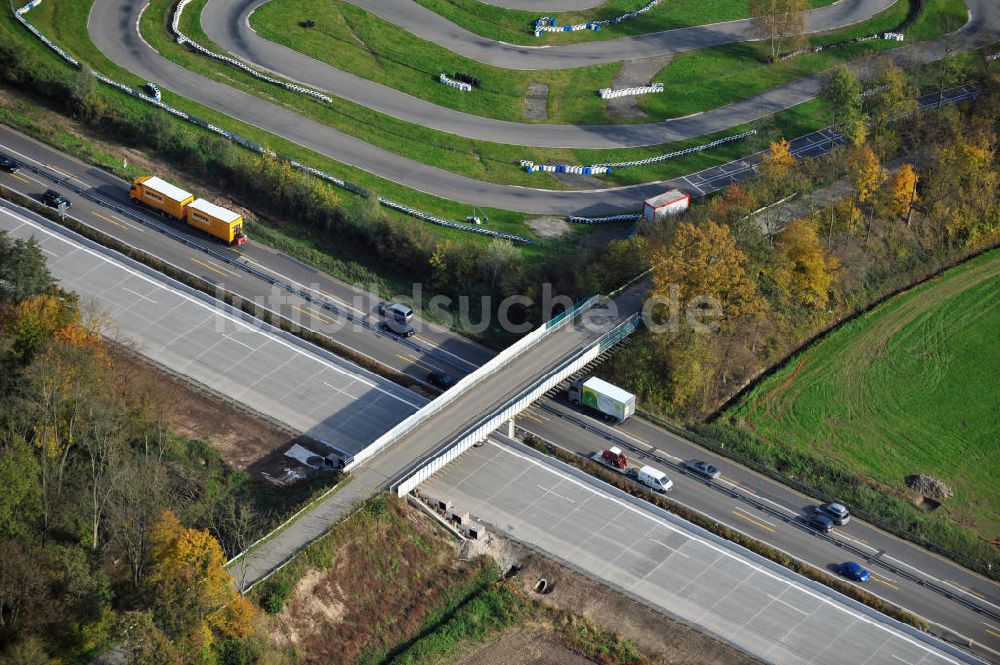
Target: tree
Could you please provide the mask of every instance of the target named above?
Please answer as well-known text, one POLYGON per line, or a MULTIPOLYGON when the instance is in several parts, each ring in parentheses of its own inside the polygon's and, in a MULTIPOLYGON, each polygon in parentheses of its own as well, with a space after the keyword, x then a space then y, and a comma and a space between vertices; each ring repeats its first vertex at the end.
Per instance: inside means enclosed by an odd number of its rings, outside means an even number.
POLYGON ((769 43, 770 51, 770 62, 777 62, 780 55, 784 52, 794 50, 803 43, 807 22, 807 12, 810 6, 807 0, 750 0, 750 11, 753 30, 756 37, 769 43))
POLYGON ((763 308, 763 302, 757 291, 755 282, 748 276, 744 267, 748 261, 746 255, 736 247, 736 242, 727 225, 719 226, 710 220, 696 227, 689 223, 679 224, 671 239, 653 249, 652 254, 654 293, 669 299, 671 284, 679 288, 682 303, 701 297, 713 298, 722 305, 724 321, 732 325, 741 316, 758 314, 763 308))
POLYGON ((778 242, 778 252, 783 261, 776 276, 776 281, 801 303, 816 308, 826 307, 833 280, 832 260, 828 259, 821 245, 815 225, 805 220, 794 220, 781 233, 778 242))
POLYGON ((242 638, 252 634, 255 610, 248 600, 235 591, 232 578, 226 570, 224 553, 217 540, 207 531, 183 527, 173 512, 167 511, 160 516, 153 533, 152 548, 152 570, 148 581, 159 623, 171 637, 185 638, 198 649, 209 648, 216 634, 226 637, 242 638))
POLYGON ((40 500, 41 491, 38 465, 28 444, 20 437, 14 437, 14 442, 0 451, 0 486, 3 490, 0 494, 0 539, 11 537, 26 537, 31 531, 31 517, 36 513, 40 500))
POLYGON ((483 250, 480 256, 480 265, 483 277, 489 281, 491 289, 495 289, 500 276, 514 267, 520 259, 520 254, 509 240, 496 238, 483 250))
POLYGON ((122 461, 119 477, 110 496, 107 507, 107 520, 112 542, 128 564, 133 589, 140 589, 144 580, 152 546, 153 529, 164 505, 168 505, 167 500, 167 481, 164 470, 157 458, 150 456, 133 456, 122 461))
POLYGON ((7 642, 12 637, 42 629, 50 621, 55 605, 51 596, 46 566, 41 552, 15 541, 7 540, 0 543, 0 644, 7 642))
POLYGON ((43 293, 54 286, 54 281, 47 268, 45 258, 40 247, 34 237, 27 240, 17 239, 13 242, 9 240, 5 231, 0 230, 0 305, 20 302, 43 293))
POLYGON ((890 179, 887 188, 887 208, 890 213, 898 217, 907 216, 913 203, 917 202, 916 189, 918 177, 913 165, 908 163, 902 165, 890 179))
POLYGON ((862 116, 861 84, 851 69, 844 65, 840 65, 832 70, 823 80, 818 96, 830 117, 832 125, 837 126, 842 124, 850 126, 857 122, 862 116))
POLYGON ((55 293, 43 293, 20 301, 0 313, 0 327, 10 340, 10 353, 18 360, 25 361, 60 329, 79 320, 79 314, 72 300, 55 293))
POLYGON ((918 107, 914 93, 904 71, 893 60, 886 58, 881 62, 878 74, 872 83, 878 91, 872 95, 870 107, 873 120, 878 128, 883 129, 893 117, 907 114, 916 111, 918 107))
POLYGON ((759 167, 759 171, 762 176, 772 182, 779 182, 783 180, 791 168, 795 163, 795 157, 791 154, 790 143, 783 138, 778 141, 771 143, 768 154, 763 159, 759 167))
POLYGON ((128 611, 121 616, 118 623, 118 632, 121 637, 119 645, 122 650, 126 665, 181 665, 183 659, 172 641, 156 624, 150 611, 128 611))
POLYGON ((856 190, 857 201, 862 204, 871 203, 878 189, 885 179, 886 174, 878 158, 869 146, 860 146, 854 150, 849 161, 852 174, 853 183, 856 190))

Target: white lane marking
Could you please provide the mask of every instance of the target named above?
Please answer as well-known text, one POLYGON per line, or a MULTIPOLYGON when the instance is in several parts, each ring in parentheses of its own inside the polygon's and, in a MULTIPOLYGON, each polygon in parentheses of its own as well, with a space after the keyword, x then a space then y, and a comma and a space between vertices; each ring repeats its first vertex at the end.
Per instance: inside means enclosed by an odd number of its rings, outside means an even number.
POLYGON ((543 490, 546 494, 546 495, 550 494, 557 497, 565 500, 571 503, 575 503, 575 501, 569 498, 559 494, 550 489, 546 488, 541 485, 536 485, 538 488, 543 490))
POLYGON ((891 654, 891 657, 899 661, 908 665, 914 665, 911 663, 901 658, 900 658, 894 654, 891 654))
POLYGON ((59 256, 55 253, 40 246, 38 247, 41 251, 54 257, 58 257, 59 256))
MULTIPOLYGON (((850 616, 856 620, 866 623, 924 651, 939 657, 946 662, 957 663, 954 659, 945 657, 942 653, 921 642, 895 630, 862 612, 856 612, 826 595, 805 586, 792 582, 770 569, 738 556, 723 546, 701 538, 695 537, 698 543, 744 565, 748 566, 768 577, 794 588, 799 592, 850 616)), ((625 510, 690 538, 692 534, 683 532, 680 528, 668 521, 645 510, 606 493, 539 460, 516 451, 488 438, 490 444, 506 453, 519 458, 525 463, 540 469, 607 501, 615 504, 625 510)))
POLYGON ((146 296, 142 294, 136 292, 128 288, 123 287, 123 290, 133 294, 134 295, 153 304, 157 304, 157 302, 146 296))
MULTIPOLYGON (((281 278, 284 281, 295 286, 300 289, 320 296, 338 305, 347 309, 361 317, 367 316, 364 312, 348 304, 346 300, 332 295, 318 289, 302 283, 284 274, 262 264, 247 256, 241 258, 246 262, 254 265, 274 276, 281 278)), ((331 316, 335 313, 330 312, 331 316)))
POLYGON ((251 351, 255 351, 254 347, 252 347, 238 340, 227 334, 222 333, 222 336, 237 344, 243 346, 251 351))
MULTIPOLYGON (((439 346, 435 346, 432 342, 419 336, 415 338, 426 344, 433 350, 437 352, 443 353, 456 359, 465 365, 474 369, 479 367, 475 364, 439 346)), ((420 320, 422 324, 427 325, 423 320, 420 320)))
MULTIPOLYGON (((13 219, 21 222, 21 226, 28 226, 75 249, 85 252, 165 292, 171 293, 210 312, 214 316, 222 317, 241 329, 265 335, 269 341, 279 344, 299 355, 307 357, 334 371, 351 377, 377 391, 417 409, 422 406, 382 387, 366 377, 375 375, 360 367, 354 365, 355 371, 348 371, 315 353, 306 350, 282 339, 273 333, 261 329, 263 322, 253 325, 186 293, 172 288, 163 283, 118 262, 105 255, 46 228, 33 221, 6 210, 0 210, 13 219)), ((412 395, 408 390, 397 388, 401 392, 412 395)), ((378 379, 388 384, 388 380, 378 379)))
POLYGON ((776 596, 768 594, 768 598, 769 598, 773 601, 784 605, 804 615, 809 615, 809 613, 794 606, 786 601, 782 600, 776 596))
POLYGON ((650 541, 659 545, 685 558, 690 558, 686 553, 681 552, 677 549, 666 544, 656 539, 650 538, 650 541))

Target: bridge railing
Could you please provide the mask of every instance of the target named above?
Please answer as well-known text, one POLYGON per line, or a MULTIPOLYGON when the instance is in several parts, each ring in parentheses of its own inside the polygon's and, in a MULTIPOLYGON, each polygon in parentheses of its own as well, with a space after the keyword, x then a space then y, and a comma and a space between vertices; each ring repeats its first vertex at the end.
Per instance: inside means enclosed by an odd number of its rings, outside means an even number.
POLYGON ((471 373, 462 378, 451 388, 416 412, 399 423, 361 451, 345 466, 346 470, 350 470, 379 453, 392 443, 410 432, 458 398, 535 345, 548 335, 573 322, 584 312, 598 302, 601 296, 592 296, 550 320, 529 333, 471 373))
POLYGON ((641 322, 640 315, 636 313, 624 320, 611 330, 600 337, 579 354, 567 360, 493 412, 483 418, 441 449, 415 470, 393 486, 398 496, 405 496, 425 480, 452 461, 472 446, 486 439, 493 431, 525 409, 568 377, 582 369, 613 345, 637 329, 641 322))

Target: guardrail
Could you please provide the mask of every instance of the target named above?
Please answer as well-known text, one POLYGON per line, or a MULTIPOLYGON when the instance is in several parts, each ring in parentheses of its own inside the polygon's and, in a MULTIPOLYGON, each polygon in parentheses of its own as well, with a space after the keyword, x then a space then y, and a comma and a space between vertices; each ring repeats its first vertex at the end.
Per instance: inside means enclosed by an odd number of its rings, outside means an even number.
POLYGON ((405 496, 421 483, 474 445, 486 439, 491 433, 571 375, 583 368, 620 340, 637 329, 641 321, 637 312, 626 319, 593 343, 581 353, 569 359, 511 399, 492 413, 486 416, 466 430, 455 440, 446 444, 443 452, 438 453, 393 487, 399 497, 405 496))
POLYGON ((375 455, 400 438, 406 435, 466 392, 486 379, 501 368, 533 346, 550 333, 568 324, 597 302, 601 296, 592 296, 547 322, 516 342, 471 373, 462 378, 451 388, 422 408, 399 423, 362 450, 345 464, 345 469, 349 471, 375 455))

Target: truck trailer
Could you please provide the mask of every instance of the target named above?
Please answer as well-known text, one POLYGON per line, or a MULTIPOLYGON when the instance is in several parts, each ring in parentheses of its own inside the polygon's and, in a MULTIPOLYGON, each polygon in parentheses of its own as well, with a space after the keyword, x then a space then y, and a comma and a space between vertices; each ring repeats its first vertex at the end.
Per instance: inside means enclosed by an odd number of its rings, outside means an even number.
POLYGON ((245 219, 239 214, 200 198, 195 199, 194 195, 156 176, 145 176, 135 179, 130 190, 130 199, 153 209, 163 214, 201 230, 229 245, 243 245, 247 239, 243 229, 245 219))
POLYGON ((584 379, 579 379, 571 383, 568 393, 569 401, 578 406, 582 406, 599 414, 607 420, 621 423, 634 414, 636 399, 634 395, 597 377, 592 377, 584 379))

